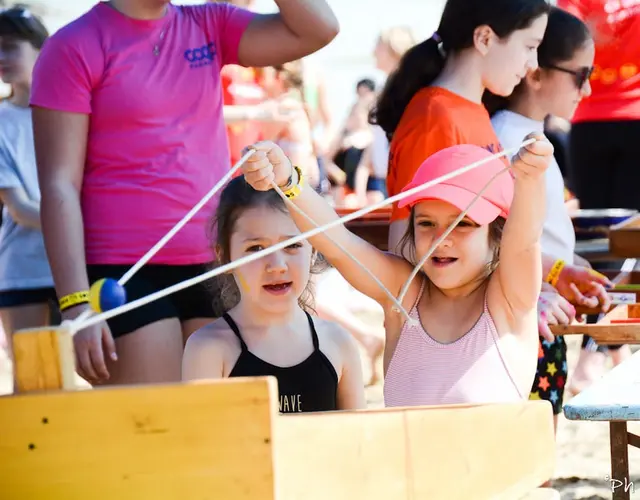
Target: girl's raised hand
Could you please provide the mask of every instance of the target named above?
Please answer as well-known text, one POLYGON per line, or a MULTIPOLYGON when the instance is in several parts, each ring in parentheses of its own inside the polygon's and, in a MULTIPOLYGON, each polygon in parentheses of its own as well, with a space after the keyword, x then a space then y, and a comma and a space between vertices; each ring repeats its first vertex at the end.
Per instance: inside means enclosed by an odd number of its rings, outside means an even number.
POLYGON ((294 173, 291 162, 280 147, 274 143, 269 141, 263 141, 248 147, 244 151, 254 150, 254 154, 249 157, 242 167, 242 171, 246 182, 256 190, 261 191, 267 191, 272 188, 272 182, 279 186, 284 187, 290 183, 291 177, 294 173))
POLYGON ((516 179, 539 179, 545 172, 551 163, 554 152, 554 148, 544 135, 533 133, 527 136, 525 140, 533 138, 538 139, 533 143, 522 148, 512 160, 512 166, 516 179))

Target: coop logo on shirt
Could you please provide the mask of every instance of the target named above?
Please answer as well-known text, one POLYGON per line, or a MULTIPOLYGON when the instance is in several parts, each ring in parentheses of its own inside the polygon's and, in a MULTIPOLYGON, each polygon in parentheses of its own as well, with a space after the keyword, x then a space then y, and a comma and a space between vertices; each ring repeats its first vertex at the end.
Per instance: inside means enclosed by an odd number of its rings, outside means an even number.
POLYGON ((189 49, 185 51, 184 56, 185 59, 189 64, 192 69, 204 66, 211 65, 215 57, 217 52, 215 44, 212 42, 201 47, 189 49))

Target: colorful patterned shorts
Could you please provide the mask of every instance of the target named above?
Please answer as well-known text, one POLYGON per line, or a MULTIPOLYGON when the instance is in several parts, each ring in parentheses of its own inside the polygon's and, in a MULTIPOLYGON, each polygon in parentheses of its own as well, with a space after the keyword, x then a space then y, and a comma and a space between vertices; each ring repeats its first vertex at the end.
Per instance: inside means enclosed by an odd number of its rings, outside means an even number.
POLYGON ((567 347, 563 336, 556 336, 553 342, 546 341, 540 336, 539 343, 538 365, 529 400, 546 400, 551 402, 554 415, 560 414, 562 410, 564 391, 568 372, 567 367, 567 347))

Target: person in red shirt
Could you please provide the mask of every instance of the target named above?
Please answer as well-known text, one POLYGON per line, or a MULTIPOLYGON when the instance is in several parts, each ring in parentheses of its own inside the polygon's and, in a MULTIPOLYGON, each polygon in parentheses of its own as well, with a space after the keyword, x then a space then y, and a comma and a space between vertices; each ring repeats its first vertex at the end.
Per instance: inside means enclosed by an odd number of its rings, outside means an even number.
POLYGON ((634 140, 640 135, 640 4, 608 0, 558 0, 558 6, 583 19, 590 27, 594 35, 596 46, 594 70, 591 79, 592 95, 581 102, 574 117, 570 138, 570 180, 582 208, 627 208, 640 209, 640 198, 637 194, 637 186, 640 181, 640 172, 634 140))
MULTIPOLYGON (((569 181, 581 207, 586 209, 607 208, 625 208, 640 209, 640 197, 636 194, 640 178, 635 141, 640 134, 640 5, 611 0, 558 0, 557 5, 582 19, 590 26, 596 45, 594 69, 590 82, 592 91, 591 96, 582 100, 574 117, 569 138, 569 181)), ((631 355, 629 346, 599 346, 585 334, 579 359, 568 390, 573 393, 579 392, 600 376, 605 370, 606 354, 610 355, 615 366, 631 355)))
POLYGON ((230 116, 230 106, 241 106, 246 108, 248 119, 254 110, 256 118, 266 97, 265 92, 259 84, 257 79, 255 70, 237 65, 228 65, 222 69, 221 73, 223 96, 223 100, 225 107, 225 119, 227 126, 227 133, 229 141, 229 149, 232 165, 238 162, 242 155, 242 149, 246 146, 262 139, 260 122, 256 120, 239 119, 230 116))

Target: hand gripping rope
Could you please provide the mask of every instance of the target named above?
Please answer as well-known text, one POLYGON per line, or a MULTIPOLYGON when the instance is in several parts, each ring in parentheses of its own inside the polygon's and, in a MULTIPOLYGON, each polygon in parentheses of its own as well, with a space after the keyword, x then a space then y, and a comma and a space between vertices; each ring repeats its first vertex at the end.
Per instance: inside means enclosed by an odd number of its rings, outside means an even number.
MULTIPOLYGON (((254 261, 343 224, 347 223, 382 207, 392 204, 437 184, 472 170, 501 157, 517 153, 521 148, 533 143, 537 139, 529 139, 518 146, 495 154, 420 185, 323 225, 319 226, 296 206, 295 210, 302 214, 307 220, 315 225, 313 229, 255 253, 241 258, 192 278, 181 282, 105 312, 92 315, 92 311, 87 311, 73 320, 62 323, 73 333, 107 320, 199 283, 231 271, 243 265, 254 261)), ((118 284, 123 285, 171 239, 235 174, 254 152, 251 148, 193 209, 153 247, 119 280, 118 284)), ((416 266, 402 289, 400 296, 396 300, 390 291, 367 269, 340 245, 335 244, 369 275, 393 301, 397 311, 408 317, 401 304, 413 279, 427 260, 435 250, 457 225, 498 175, 507 171, 511 167, 505 167, 486 184, 467 207, 432 246, 426 254, 416 266)), ((275 185, 276 190, 283 196, 281 190, 275 185)))

